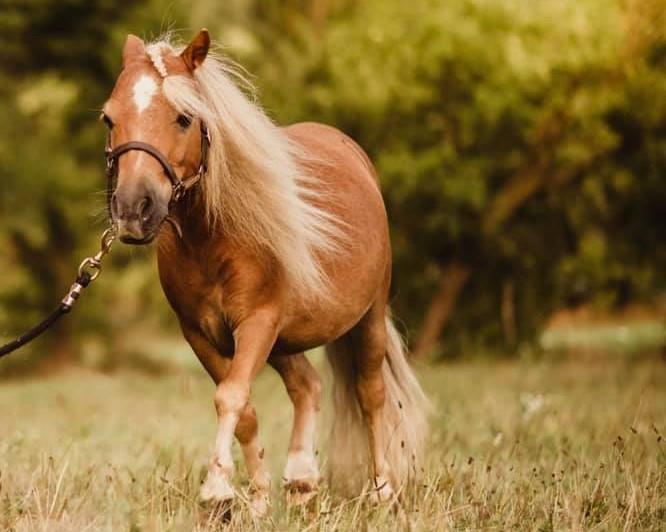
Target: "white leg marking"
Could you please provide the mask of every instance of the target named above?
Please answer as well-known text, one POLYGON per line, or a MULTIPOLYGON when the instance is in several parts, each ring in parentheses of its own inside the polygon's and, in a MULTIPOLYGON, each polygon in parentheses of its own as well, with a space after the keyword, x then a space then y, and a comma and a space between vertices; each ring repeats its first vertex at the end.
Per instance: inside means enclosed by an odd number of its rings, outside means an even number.
POLYGON ((231 452, 231 445, 235 428, 238 418, 234 413, 228 413, 220 418, 217 433, 215 454, 210 464, 207 476, 200 490, 200 496, 203 501, 215 500, 219 502, 228 500, 234 498, 234 491, 230 482, 230 478, 234 468, 231 452))
POLYGON ((376 476, 374 479, 374 484, 371 488, 370 498, 371 502, 375 504, 392 500, 395 495, 389 480, 383 476, 376 476))
POLYGON ((299 451, 290 451, 288 455, 284 473, 284 478, 286 483, 296 480, 311 483, 314 490, 319 479, 319 472, 316 459, 311 450, 301 450, 299 451))
POLYGON ((292 445, 289 451, 283 477, 283 482, 286 489, 287 500, 288 504, 304 505, 316 496, 320 476, 316 457, 314 451, 315 423, 316 410, 309 407, 306 411, 300 412, 300 416, 304 417, 298 428, 295 424, 292 445))
POLYGON ((268 512, 270 504, 270 485, 271 477, 263 462, 263 451, 256 435, 250 442, 241 446, 250 480, 250 492, 249 496, 252 513, 257 517, 264 517, 268 512))

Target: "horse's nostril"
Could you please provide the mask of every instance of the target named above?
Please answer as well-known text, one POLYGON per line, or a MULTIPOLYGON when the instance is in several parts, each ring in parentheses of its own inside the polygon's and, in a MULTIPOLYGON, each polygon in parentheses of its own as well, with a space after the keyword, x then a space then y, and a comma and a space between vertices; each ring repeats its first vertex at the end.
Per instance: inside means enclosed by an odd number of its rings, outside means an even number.
POLYGON ((152 205, 152 201, 150 197, 146 196, 139 204, 138 209, 138 215, 142 221, 146 221, 149 217, 150 209, 152 205))

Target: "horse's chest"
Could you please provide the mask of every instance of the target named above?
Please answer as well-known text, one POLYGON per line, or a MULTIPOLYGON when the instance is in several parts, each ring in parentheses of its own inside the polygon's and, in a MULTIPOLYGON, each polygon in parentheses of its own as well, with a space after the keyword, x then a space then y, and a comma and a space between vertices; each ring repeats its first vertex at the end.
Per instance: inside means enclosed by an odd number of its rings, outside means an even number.
POLYGON ((234 346, 233 333, 220 302, 220 298, 215 287, 211 287, 208 293, 202 292, 196 297, 176 297, 177 303, 172 305, 180 320, 190 327, 198 329, 212 345, 216 346, 223 355, 233 355, 234 346))
POLYGON ((160 261, 160 278, 163 290, 169 302, 183 325, 187 327, 197 329, 207 338, 209 342, 217 347, 222 354, 232 354, 234 345, 232 331, 224 311, 223 287, 220 282, 215 282, 204 272, 193 263, 190 268, 175 268, 167 262, 160 261))
POLYGON ((199 327, 202 332, 209 342, 217 347, 221 354, 229 356, 233 355, 234 349, 234 340, 232 331, 221 312, 212 308, 202 310, 199 315, 199 327))

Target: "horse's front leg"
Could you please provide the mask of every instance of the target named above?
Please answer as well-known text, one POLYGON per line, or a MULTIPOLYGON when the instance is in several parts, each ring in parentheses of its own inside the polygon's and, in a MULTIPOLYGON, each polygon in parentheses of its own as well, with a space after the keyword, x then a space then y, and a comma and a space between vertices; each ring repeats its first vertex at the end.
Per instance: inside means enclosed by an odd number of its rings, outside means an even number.
MULTIPOLYGON (((242 417, 248 406, 251 381, 264 365, 273 346, 277 335, 277 315, 269 311, 259 311, 238 325, 234 332, 235 352, 228 373, 217 386, 214 401, 218 417, 218 427, 213 458, 210 463, 206 479, 201 489, 201 499, 223 502, 233 498, 233 491, 230 480, 233 472, 233 461, 231 451, 233 437, 235 432, 241 441, 246 438, 250 441, 256 441, 256 422, 243 428, 242 417)), ((252 479, 253 489, 261 494, 266 502, 270 490, 268 474, 252 479)), ((247 448, 250 454, 245 456, 250 470, 253 460, 261 459, 261 453, 257 458, 253 449, 247 448)), ((254 508, 260 511, 264 508, 254 508)))
MULTIPOLYGON (((240 415, 235 431, 236 438, 241 446, 250 482, 252 510, 257 514, 262 514, 266 512, 269 497, 270 479, 270 474, 264 462, 264 450, 259 441, 257 417, 254 407, 248 402, 240 415)), ((185 337, 206 370, 218 386, 228 374, 233 360, 221 355, 217 350, 198 330, 182 324, 182 329, 185 337)), ((202 499, 207 500, 219 497, 220 493, 202 489, 202 499)), ((234 492, 229 492, 231 498, 234 492)), ((214 487, 210 485, 206 488, 214 487)))

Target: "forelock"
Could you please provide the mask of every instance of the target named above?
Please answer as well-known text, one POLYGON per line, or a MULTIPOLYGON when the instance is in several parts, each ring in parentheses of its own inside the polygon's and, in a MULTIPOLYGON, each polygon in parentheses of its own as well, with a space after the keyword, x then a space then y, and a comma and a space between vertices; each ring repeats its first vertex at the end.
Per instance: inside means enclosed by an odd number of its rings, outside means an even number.
POLYGON ((172 50, 171 46, 164 42, 157 42, 149 45, 146 49, 146 51, 153 65, 162 78, 165 78, 169 75, 164 60, 164 52, 171 52, 172 50))

